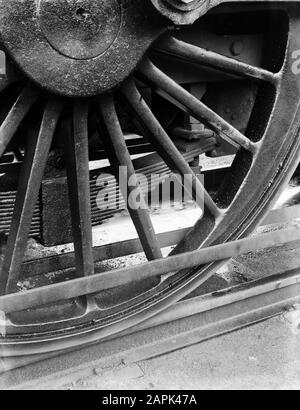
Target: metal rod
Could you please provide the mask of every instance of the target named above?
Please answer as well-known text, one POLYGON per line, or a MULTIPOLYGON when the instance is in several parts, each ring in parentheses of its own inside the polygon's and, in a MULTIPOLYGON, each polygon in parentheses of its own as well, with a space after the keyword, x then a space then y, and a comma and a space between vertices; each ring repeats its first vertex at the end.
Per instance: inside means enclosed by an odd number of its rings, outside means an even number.
POLYGON ((109 94, 106 98, 102 97, 99 101, 99 108, 102 114, 107 131, 109 135, 109 139, 104 136, 103 137, 107 146, 111 164, 112 167, 119 166, 119 172, 122 173, 125 169, 127 174, 119 176, 124 180, 118 182, 124 199, 126 197, 127 207, 140 239, 147 258, 150 260, 161 258, 162 254, 156 237, 154 228, 144 198, 143 193, 139 186, 139 182, 132 162, 128 150, 122 130, 119 123, 114 104, 113 97, 109 94), (130 202, 130 196, 136 191, 138 192, 140 206, 136 209, 130 202))
POLYGON ((134 83, 134 79, 128 79, 123 86, 123 91, 131 107, 131 108, 148 132, 147 131, 147 136, 158 148, 158 152, 165 160, 169 167, 176 170, 183 177, 191 174, 191 186, 184 187, 188 190, 188 193, 192 193, 193 198, 200 207, 203 208, 203 202, 214 217, 220 216, 221 212, 203 185, 194 173, 178 149, 157 120, 148 106, 138 91, 134 83))
POLYGON ((22 121, 32 106, 37 100, 39 95, 36 88, 31 87, 30 85, 23 89, 23 90, 8 114, 6 118, 2 124, 0 128, 0 157, 2 156, 12 138, 15 134, 22 121))
POLYGON ((29 233, 36 202, 38 197, 39 190, 52 140, 61 111, 63 107, 60 100, 51 99, 48 104, 45 110, 40 130, 37 134, 33 133, 31 138, 27 142, 27 150, 20 179, 11 227, 0 277, 0 294, 13 292, 20 273, 21 266, 27 246, 27 241, 29 233))
MULTIPOLYGON (((23 263, 21 272, 24 277, 39 275, 44 273, 48 273, 71 268, 74 268, 74 251, 61 254, 31 260, 23 263)), ((107 260, 139 253, 144 251, 138 238, 130 240, 117 242, 105 245, 98 246, 93 248, 94 260, 95 263, 107 260)), ((177 244, 186 234, 190 228, 182 228, 177 230, 157 234, 157 238, 160 248, 166 248, 177 244)))
POLYGON ((158 51, 170 53, 183 58, 190 62, 220 70, 246 78, 252 78, 265 81, 276 85, 278 81, 275 74, 262 68, 253 66, 225 56, 182 41, 171 36, 166 38, 159 44, 159 48, 155 49, 158 51))
POLYGON ((94 274, 92 231, 90 195, 89 172, 88 141, 88 105, 84 102, 76 102, 73 111, 73 127, 70 127, 65 146, 67 171, 68 188, 72 227, 75 256, 76 271, 78 276, 86 276, 94 274))
MULTIPOLYGON (((97 332, 87 335, 85 339, 80 339, 81 345, 90 346, 96 342, 100 360, 95 361, 95 357, 92 358, 94 367, 101 367, 102 363, 123 361, 127 364, 143 359, 148 359, 158 355, 202 341, 228 332, 279 314, 287 308, 299 302, 300 296, 299 274, 292 271, 261 279, 176 303, 159 314, 131 328, 102 340, 98 343, 97 332), (159 332, 164 335, 155 342, 145 344, 145 331, 160 326, 160 330, 169 323, 179 321, 190 317, 194 326, 188 331, 168 334, 168 327, 164 328, 166 332, 159 332), (127 342, 123 349, 109 349, 107 355, 107 345, 120 344, 124 346, 123 337, 127 337, 127 342), (134 348, 129 347, 128 337, 132 335, 135 339, 134 348), (114 350, 118 353, 110 353, 114 350)), ((82 346, 65 348, 67 349, 48 353, 23 355, 15 358, 13 349, 4 357, 0 361, 0 373, 41 361, 53 357, 75 351, 82 346)), ((74 368, 69 369, 55 375, 55 379, 51 377, 51 388, 55 388, 53 383, 64 383, 67 372, 77 376, 92 368, 89 362, 74 368)), ((45 388, 44 382, 48 384, 50 378, 46 377, 40 381, 45 388)), ((25 388, 35 387, 26 383, 25 388)), ((17 387, 22 389, 23 385, 17 387)))
POLYGON ((143 78, 157 89, 157 91, 161 90, 166 94, 179 103, 181 107, 184 107, 191 115, 211 128, 221 137, 225 139, 235 146, 240 146, 254 154, 257 152, 257 146, 230 124, 208 107, 156 67, 153 63, 146 59, 144 59, 140 65, 138 70, 143 78))
POLYGON ((260 249, 264 249, 270 247, 276 247, 287 242, 292 242, 300 240, 300 229, 287 229, 249 238, 214 246, 207 248, 181 254, 135 266, 119 269, 109 272, 102 273, 89 277, 79 278, 69 281, 39 288, 31 290, 18 294, 11 294, 0 297, 0 308, 3 312, 8 313, 59 301, 68 299, 79 296, 91 294, 103 290, 123 285, 148 278, 182 270, 221 260, 225 260, 238 255, 260 249))
MULTIPOLYGON (((25 261, 22 266, 21 274, 25 276, 30 276, 57 271, 74 267, 74 252, 69 252, 61 254, 25 261)), ((142 252, 142 248, 139 239, 132 239, 132 240, 117 242, 105 245, 98 246, 93 248, 94 258, 95 263, 109 259, 126 256, 142 252)), ((277 223, 288 222, 297 218, 300 218, 300 205, 294 205, 296 206, 286 207, 280 209, 272 210, 262 222, 260 226, 277 223)), ((191 225, 190 227, 184 228, 178 230, 156 234, 160 248, 164 248, 178 244, 192 227, 191 225)))

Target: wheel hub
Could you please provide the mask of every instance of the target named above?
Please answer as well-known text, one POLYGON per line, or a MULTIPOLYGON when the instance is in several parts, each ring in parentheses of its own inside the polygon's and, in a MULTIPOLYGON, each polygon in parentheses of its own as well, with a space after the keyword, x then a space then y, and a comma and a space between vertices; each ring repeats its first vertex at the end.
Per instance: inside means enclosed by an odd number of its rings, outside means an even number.
POLYGON ((100 94, 114 87, 124 80, 134 69, 141 58, 151 44, 166 28, 166 24, 161 15, 155 10, 150 1, 144 2, 136 0, 67 0, 9 0, 0 0, 0 32, 2 42, 6 50, 25 73, 29 77, 38 84, 54 93, 72 97, 84 97, 100 94))
POLYGON ((75 0, 67 1, 55 0, 51 1, 43 0, 40 3, 39 16, 41 28, 46 38, 53 48, 65 56, 75 59, 89 59, 97 57, 109 49, 109 48, 117 38, 121 23, 121 11, 120 4, 115 0, 75 0))

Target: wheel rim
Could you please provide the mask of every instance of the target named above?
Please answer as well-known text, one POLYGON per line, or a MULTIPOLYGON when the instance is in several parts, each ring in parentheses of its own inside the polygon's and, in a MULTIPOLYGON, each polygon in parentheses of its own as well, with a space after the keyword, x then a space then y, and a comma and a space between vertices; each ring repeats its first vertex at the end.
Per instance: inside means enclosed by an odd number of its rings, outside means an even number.
MULTIPOLYGON (((134 171, 124 145, 124 140, 114 103, 115 95, 124 100, 138 121, 139 126, 168 165, 183 174, 190 171, 147 105, 141 103, 141 97, 135 82, 137 78, 177 103, 208 124, 214 130, 222 128, 223 137, 242 147, 236 156, 229 175, 214 200, 204 191, 206 207, 204 216, 174 250, 173 254, 235 239, 251 232, 271 206, 296 167, 299 153, 298 116, 299 86, 297 76, 291 73, 293 51, 299 49, 298 30, 298 14, 293 7, 285 6, 284 10, 289 17, 286 50, 283 65, 274 70, 246 67, 241 63, 211 54, 165 36, 155 47, 164 48, 164 53, 179 54, 182 59, 191 58, 193 63, 209 65, 215 64, 231 73, 260 81, 259 93, 245 137, 231 126, 198 101, 145 58, 138 67, 135 75, 124 82, 114 95, 110 93, 97 98, 77 100, 71 103, 73 114, 72 132, 68 133, 65 143, 69 159, 68 172, 69 187, 71 192, 72 214, 77 272, 87 275, 94 274, 92 247, 90 205, 88 199, 88 109, 95 113, 94 120, 106 145, 112 164, 126 165, 132 175, 134 171), (263 106, 261 95, 269 95, 271 101, 267 117, 258 128, 256 124, 263 106), (232 189, 232 179, 237 185, 232 189)), ((46 352, 75 346, 107 337, 145 320, 187 295, 208 279, 221 264, 215 263, 207 266, 179 272, 153 288, 118 306, 103 311, 97 307, 93 298, 88 297, 86 301, 76 300, 54 307, 68 312, 63 320, 58 320, 49 307, 29 312, 29 317, 39 316, 42 320, 36 323, 16 324, 8 322, 6 336, 1 339, 4 355, 16 355, 46 352)), ((30 224, 29 217, 33 211, 48 154, 56 127, 64 108, 71 101, 46 94, 46 103, 39 133, 32 133, 28 139, 20 185, 28 190, 19 188, 11 232, 1 273, 2 293, 14 291, 27 241, 30 224)), ((25 116, 41 97, 41 92, 34 86, 28 85, 22 91, 3 122, 0 131, 0 153, 4 152, 25 116)), ((131 214, 149 260, 161 257, 148 213, 131 214)), ((196 177, 193 183, 198 184, 196 177)))

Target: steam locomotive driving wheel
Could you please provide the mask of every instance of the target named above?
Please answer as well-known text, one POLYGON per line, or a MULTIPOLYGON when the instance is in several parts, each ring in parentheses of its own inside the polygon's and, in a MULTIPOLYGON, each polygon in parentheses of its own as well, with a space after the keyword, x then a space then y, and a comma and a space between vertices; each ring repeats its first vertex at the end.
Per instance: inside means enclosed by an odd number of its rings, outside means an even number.
MULTIPOLYGON (((201 207, 197 192, 204 198, 204 211, 200 219, 172 251, 173 255, 246 236, 254 229, 270 208, 296 168, 299 155, 299 112, 300 83, 295 65, 300 43, 299 26, 300 10, 296 3, 234 1, 229 4, 202 0, 63 0, 0 0, 1 47, 6 57, 6 72, 0 83, 1 95, 0 158, 17 151, 22 162, 9 236, 3 251, 0 279, 1 296, 15 293, 20 279, 32 220, 50 150, 57 145, 65 150, 75 258, 74 267, 78 278, 95 274, 90 197, 89 171, 90 137, 95 133, 104 145, 112 169, 127 168, 127 181, 136 174, 124 135, 128 126, 147 140, 169 168, 182 176, 191 174, 191 194, 201 207), (189 115, 213 134, 220 142, 224 140, 234 147, 234 161, 215 193, 208 191, 194 173, 188 162, 173 140, 171 129, 179 124, 184 129, 183 115, 189 115), (239 129, 216 109, 214 103, 214 89, 234 88, 233 84, 252 89, 253 102, 244 129, 239 129), (252 65, 235 51, 231 54, 219 52, 213 41, 226 39, 231 36, 256 36, 259 57, 252 65), (165 104, 172 116, 167 120, 160 117, 159 109, 165 104), (191 92, 191 84, 200 84, 204 91, 200 97, 191 92), (206 38, 211 38, 211 49, 207 45, 206 38)), ((156 314, 195 290, 215 273, 221 263, 215 263, 173 273, 167 277, 155 278, 144 286, 135 281, 130 285, 137 291, 131 293, 123 287, 111 287, 110 303, 104 304, 105 291, 51 303, 40 301, 40 305, 5 315, 5 331, 0 340, 2 355, 15 356, 53 351, 80 345, 118 333, 156 314)), ((149 212, 143 207, 136 209, 127 207, 148 260, 161 259, 162 253, 149 212)), ((128 184, 128 192, 134 188, 128 184)))

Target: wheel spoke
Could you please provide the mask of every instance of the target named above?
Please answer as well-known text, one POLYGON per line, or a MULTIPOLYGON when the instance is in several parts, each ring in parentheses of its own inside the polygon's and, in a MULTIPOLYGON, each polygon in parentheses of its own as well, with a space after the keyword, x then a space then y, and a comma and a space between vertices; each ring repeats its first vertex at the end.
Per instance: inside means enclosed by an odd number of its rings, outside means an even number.
POLYGON ((5 119, 0 128, 0 157, 2 156, 12 138, 15 134, 22 121, 32 106, 37 100, 39 95, 36 89, 31 86, 27 86, 29 87, 24 88, 17 100, 5 119))
POLYGON ((116 172, 117 176, 120 171, 120 178, 126 181, 126 190, 123 183, 119 179, 119 183, 123 196, 127 201, 127 207, 140 239, 143 248, 146 255, 149 260, 157 259, 163 257, 157 240, 150 216, 144 200, 143 193, 140 187, 126 143, 116 112, 114 104, 113 97, 110 95, 99 100, 99 106, 108 133, 99 131, 105 143, 112 168, 118 164, 119 168, 116 172), (136 209, 132 207, 129 201, 130 196, 134 193, 134 191, 138 193, 139 202, 140 206, 136 209))
POLYGON ((157 92, 162 91, 162 95, 170 96, 173 102, 177 102, 182 109, 182 107, 194 117, 212 129, 222 138, 226 140, 236 147, 241 147, 253 153, 256 153, 257 149, 256 145, 212 110, 204 104, 156 67, 153 63, 146 59, 139 65, 139 72, 146 81, 151 83, 152 86, 156 88, 157 92))
MULTIPOLYGON (((202 209, 204 198, 204 203, 213 216, 218 217, 221 212, 200 181, 194 173, 182 155, 155 117, 135 86, 133 79, 128 79, 123 86, 123 92, 127 99, 130 107, 134 114, 136 115, 145 135, 155 147, 160 155, 171 169, 177 171, 183 178, 187 175, 191 175, 191 187, 184 185, 184 186, 189 192, 187 193, 192 193, 193 198, 202 209)), ((188 179, 185 180, 187 183, 188 179)))
POLYGON ((73 123, 68 135, 65 146, 66 151, 68 186, 72 225, 73 236, 75 255, 75 263, 77 276, 88 276, 94 274, 93 248, 91 210, 90 199, 89 170, 88 139, 88 105, 85 103, 77 103, 74 108, 73 115, 73 123))
POLYGON ((55 128, 62 109, 62 104, 56 100, 51 100, 46 107, 39 133, 32 133, 27 142, 27 147, 21 172, 11 227, 6 250, 4 262, 0 278, 0 294, 11 293, 15 288, 17 280, 19 276, 21 265, 27 245, 27 241, 33 214, 41 183, 55 128))
POLYGON ((184 59, 189 62, 216 69, 245 78, 251 78, 268 82, 276 85, 278 82, 277 76, 273 73, 264 69, 247 64, 226 56, 199 47, 182 41, 172 37, 168 37, 162 42, 157 50, 158 51, 174 55, 184 59))

